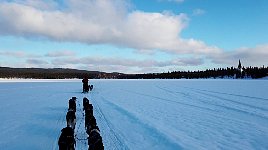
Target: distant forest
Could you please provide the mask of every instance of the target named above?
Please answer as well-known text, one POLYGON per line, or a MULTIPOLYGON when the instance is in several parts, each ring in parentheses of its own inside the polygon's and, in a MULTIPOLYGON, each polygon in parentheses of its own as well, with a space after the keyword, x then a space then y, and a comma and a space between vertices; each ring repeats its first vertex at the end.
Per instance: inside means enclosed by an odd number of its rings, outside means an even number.
POLYGON ((55 68, 51 69, 37 68, 14 68, 4 67, 0 67, 0 78, 23 78, 42 79, 67 79, 76 78, 81 79, 85 77, 86 76, 89 78, 93 78, 97 79, 102 78, 116 78, 117 74, 118 73, 108 73, 96 71, 90 71, 73 69, 55 68))
POLYGON ((181 78, 188 79, 211 78, 228 78, 232 79, 245 78, 250 78, 254 79, 261 78, 268 76, 268 67, 257 67, 237 68, 232 67, 208 69, 204 71, 175 71, 164 73, 155 73, 143 74, 123 75, 123 74, 119 76, 119 78, 124 79, 183 79, 181 78))
POLYGON ((53 68, 55 69, 32 68, 16 68, 0 67, 0 78, 22 78, 43 79, 67 79, 76 78, 81 79, 86 76, 92 79, 183 79, 181 78, 188 79, 211 78, 229 78, 233 79, 244 78, 250 78, 255 79, 264 77, 268 76, 268 67, 262 66, 264 67, 241 67, 241 63, 237 68, 233 67, 208 69, 204 71, 175 71, 164 73, 158 73, 138 74, 134 74, 112 73, 108 73, 96 71, 90 71, 73 69, 53 68))

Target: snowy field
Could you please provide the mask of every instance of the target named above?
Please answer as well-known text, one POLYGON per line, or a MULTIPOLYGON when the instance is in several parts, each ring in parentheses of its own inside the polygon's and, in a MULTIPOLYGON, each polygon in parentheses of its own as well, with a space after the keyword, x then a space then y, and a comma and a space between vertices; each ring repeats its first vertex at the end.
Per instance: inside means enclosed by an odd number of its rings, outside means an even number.
MULTIPOLYGON (((165 150, 171 149, 178 150, 182 149, 199 150, 213 150, 217 149, 232 150, 245 150, 249 149, 264 150, 268 150, 268 80, 92 80, 90 84, 94 84, 94 88, 92 92, 88 94, 81 94, 82 84, 80 80, 16 80, 11 82, 10 80, 0 80, 0 150, 49 150, 57 149, 57 140, 61 129, 66 126, 65 116, 68 108, 68 100, 75 95, 78 99, 77 110, 77 120, 76 133, 78 138, 82 139, 86 138, 82 113, 81 103, 84 96, 88 97, 93 104, 94 108, 94 113, 103 138, 105 149, 110 150, 116 149, 120 150, 125 149, 138 150, 136 149, 165 150)), ((81 140, 77 140, 77 150, 81 150, 86 149, 87 141, 81 140)))

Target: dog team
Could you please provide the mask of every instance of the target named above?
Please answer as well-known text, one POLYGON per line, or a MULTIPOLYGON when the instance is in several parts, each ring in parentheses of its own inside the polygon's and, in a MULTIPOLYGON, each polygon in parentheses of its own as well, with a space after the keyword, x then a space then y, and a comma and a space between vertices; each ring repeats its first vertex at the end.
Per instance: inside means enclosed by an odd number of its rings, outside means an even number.
MULTIPOLYGON (((83 99, 83 109, 85 113, 83 114, 85 118, 85 129, 88 136, 87 141, 88 139, 88 150, 104 150, 104 148, 101 135, 100 136, 100 131, 97 125, 96 120, 93 114, 93 105, 89 103, 89 101, 86 97, 84 98, 83 99)), ((69 107, 66 116, 67 127, 66 127, 61 130, 61 134, 58 141, 59 149, 60 150, 75 150, 76 141, 75 140, 75 133, 74 133, 76 122, 76 114, 75 116, 76 110, 76 97, 72 97, 69 101, 69 107)))

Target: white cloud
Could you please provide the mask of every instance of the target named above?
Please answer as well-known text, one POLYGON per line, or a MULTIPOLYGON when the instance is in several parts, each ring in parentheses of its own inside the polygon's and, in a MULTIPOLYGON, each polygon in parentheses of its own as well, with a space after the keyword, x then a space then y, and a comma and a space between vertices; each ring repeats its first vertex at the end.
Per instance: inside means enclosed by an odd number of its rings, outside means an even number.
POLYGON ((21 67, 56 68, 70 68, 91 70, 95 70, 109 72, 137 73, 141 73, 158 72, 168 71, 167 67, 168 68, 176 68, 180 66, 182 67, 189 66, 201 66, 204 62, 202 58, 193 56, 194 57, 180 58, 175 58, 167 60, 155 60, 153 55, 148 58, 140 59, 138 60, 134 58, 125 58, 113 56, 77 56, 73 51, 65 50, 59 50, 57 51, 53 51, 43 55, 37 55, 33 53, 30 54, 22 51, 11 51, 13 52, 5 51, 0 51, 0 56, 3 56, 4 59, 0 61, 0 64, 3 65, 13 67, 21 67), (10 62, 11 58, 15 58, 10 62))
POLYGON ((256 47, 250 48, 246 47, 244 48, 240 48, 236 50, 228 52, 223 52, 218 54, 212 55, 210 55, 210 59, 211 59, 213 63, 219 64, 223 64, 232 65, 236 66, 239 59, 241 60, 243 65, 246 66, 260 66, 264 65, 267 66, 268 64, 267 57, 268 59, 268 44, 263 44, 265 45, 257 45, 256 47))
POLYGON ((40 66, 40 65, 49 64, 47 61, 40 59, 28 59, 27 58, 26 63, 33 65, 40 66))
POLYGON ((128 59, 113 57, 102 57, 94 56, 96 57, 89 56, 91 57, 84 57, 60 58, 54 59, 51 64, 58 65, 78 64, 83 64, 102 65, 110 65, 110 66, 114 65, 132 67, 163 67, 176 65, 180 66, 191 65, 199 65, 203 63, 202 59, 200 58, 183 58, 181 59, 179 58, 168 61, 145 60, 128 59))
POLYGON ((161 70, 166 70, 165 68, 169 67, 180 66, 196 66, 204 64, 203 59, 199 58, 179 58, 166 61, 158 61, 150 59, 143 60, 129 59, 120 58, 114 57, 105 57, 91 56, 89 57, 83 57, 61 58, 57 58, 52 60, 51 64, 55 66, 68 67, 72 66, 73 67, 77 68, 83 66, 85 66, 81 68, 86 68, 92 70, 97 70, 109 72, 117 71, 125 73, 134 73, 132 72, 139 73, 144 73, 139 71, 143 70, 142 71, 150 72, 155 71, 157 67, 158 69, 157 73, 161 70))
POLYGON ((14 57, 21 58, 26 56, 26 53, 22 51, 0 51, 0 55, 5 56, 14 57))
POLYGON ((49 52, 44 56, 49 57, 62 57, 71 56, 75 56, 75 52, 67 50, 62 50, 64 51, 55 51, 49 52))
POLYGON ((44 37, 52 40, 63 41, 80 42, 90 44, 94 44, 103 43, 151 51, 159 50, 171 53, 188 53, 205 54, 217 52, 221 51, 215 47, 207 46, 204 42, 193 39, 184 39, 180 37, 181 31, 187 26, 188 18, 185 14, 159 13, 150 13, 139 11, 134 11, 128 12, 127 9, 126 2, 122 0, 115 1, 105 0, 100 1, 92 0, 69 0, 65 1, 66 8, 60 8, 55 4, 48 6, 40 0, 30 0, 26 1, 0 2, 0 35, 8 35, 28 37, 44 37))
POLYGON ((12 2, 25 5, 30 6, 43 10, 50 10, 54 9, 58 7, 58 3, 54 0, 44 0, 46 1, 42 0, 9 0, 12 2))
POLYGON ((11 57, 19 58, 23 58, 36 57, 34 58, 38 57, 42 57, 41 56, 33 54, 26 53, 25 51, 0 51, 0 56, 11 57))

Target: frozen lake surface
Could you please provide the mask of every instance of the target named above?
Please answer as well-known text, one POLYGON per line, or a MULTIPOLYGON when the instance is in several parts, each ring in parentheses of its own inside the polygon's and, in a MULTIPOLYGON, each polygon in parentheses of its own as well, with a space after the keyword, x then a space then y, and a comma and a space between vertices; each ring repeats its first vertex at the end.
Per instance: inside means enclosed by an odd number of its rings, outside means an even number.
MULTIPOLYGON (((81 94, 82 88, 81 80, 16 80, 11 82, 11 80, 0 80, 0 116, 1 120, 0 129, 0 150, 41 150, 58 149, 57 144, 57 140, 61 129, 66 126, 65 116, 68 108, 68 100, 75 95, 78 99, 77 106, 77 120, 76 133, 78 138, 84 139, 86 136, 82 114, 82 101, 83 97, 88 97, 94 107, 94 115, 100 128, 104 144, 106 150, 119 149, 146 149, 159 150, 168 149, 213 150, 217 149, 244 150, 249 149, 264 150, 268 150, 268 80, 91 80, 89 83, 94 85, 93 91, 88 94, 81 94)), ((77 141, 77 150, 81 150, 86 149, 87 144, 85 140, 77 141)))

